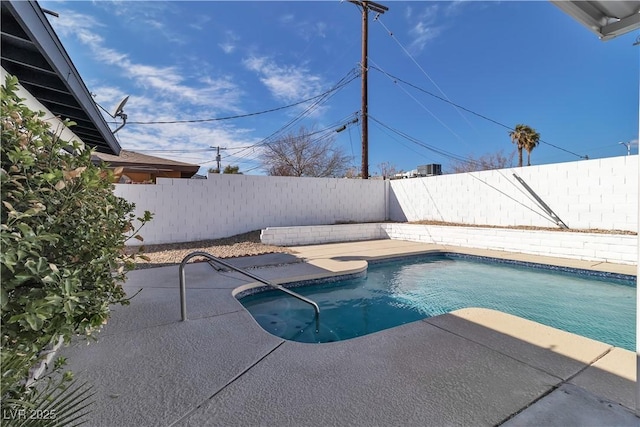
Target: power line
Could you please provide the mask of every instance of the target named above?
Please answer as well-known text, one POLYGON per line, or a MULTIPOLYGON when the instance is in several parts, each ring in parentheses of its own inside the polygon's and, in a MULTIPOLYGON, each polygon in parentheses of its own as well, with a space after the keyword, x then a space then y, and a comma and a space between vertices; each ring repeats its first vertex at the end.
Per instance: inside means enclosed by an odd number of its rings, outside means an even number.
MULTIPOLYGON (((438 149, 427 144, 403 132, 393 128, 370 116, 373 121, 415 144, 441 155, 448 158, 471 164, 478 163, 460 157, 452 153, 446 152, 448 151, 438 149)), ((517 203, 545 219, 549 220, 551 222, 555 222, 554 220, 548 217, 543 213, 539 212, 516 199, 498 188, 479 178, 470 172, 465 172, 475 179, 495 190, 517 203)), ((499 171, 498 171, 501 175, 503 174, 499 171)))
MULTIPOLYGON (((448 96, 444 92, 415 59, 410 53, 400 42, 394 35, 385 25, 379 17, 380 16, 376 16, 376 19, 394 40, 400 46, 404 52, 415 64, 429 80, 447 100, 449 100, 448 96)), ((456 108, 456 110, 464 120, 468 123, 471 128, 475 130, 475 129, 468 119, 456 108)), ((456 105, 451 103, 455 109, 456 105)))
POLYGON ((447 125, 429 109, 417 99, 402 87, 397 85, 397 81, 393 79, 390 75, 382 70, 373 59, 369 58, 369 59, 374 65, 373 69, 377 71, 383 72, 392 82, 408 96, 410 97, 419 105, 433 117, 443 126, 453 134, 457 139, 464 140, 447 125))
MULTIPOLYGON (((386 72, 378 67, 372 66, 371 68, 382 73, 395 80, 402 83, 442 101, 450 104, 460 109, 468 112, 476 116, 512 131, 515 129, 500 122, 455 103, 448 99, 446 99, 418 86, 386 72)), ((548 142, 540 139, 540 142, 583 159, 588 159, 587 155, 581 155, 548 142)))
POLYGON ((358 71, 352 69, 333 87, 337 90, 329 90, 324 93, 322 97, 318 99, 311 105, 295 117, 265 138, 259 142, 248 147, 243 151, 260 146, 266 145, 279 134, 285 131, 295 123, 301 120, 305 117, 309 115, 322 104, 329 100, 333 96, 341 89, 354 80, 359 76, 358 71))
POLYGON ((425 155, 424 153, 417 150, 408 145, 407 145, 401 140, 396 137, 392 134, 388 132, 387 128, 385 128, 380 125, 376 122, 374 120, 374 123, 378 128, 382 132, 386 134, 386 135, 394 140, 404 147, 422 157, 423 157, 429 161, 433 162, 432 158, 425 155))
POLYGON ((404 138, 413 143, 429 150, 447 158, 448 158, 463 162, 468 161, 462 157, 430 145, 423 142, 401 131, 396 129, 389 126, 372 116, 369 117, 376 122, 382 126, 404 138))
POLYGON ((327 91, 321 94, 296 102, 291 104, 257 112, 223 117, 202 119, 179 120, 161 121, 131 121, 127 123, 130 125, 135 124, 139 125, 160 124, 196 123, 220 121, 249 117, 278 111, 300 105, 323 97, 332 92, 340 89, 352 81, 351 80, 335 86, 327 91))
POLYGON ((131 149, 131 151, 134 151, 139 153, 146 152, 152 152, 175 153, 187 153, 204 152, 208 152, 214 150, 211 148, 206 149, 152 149, 131 149))

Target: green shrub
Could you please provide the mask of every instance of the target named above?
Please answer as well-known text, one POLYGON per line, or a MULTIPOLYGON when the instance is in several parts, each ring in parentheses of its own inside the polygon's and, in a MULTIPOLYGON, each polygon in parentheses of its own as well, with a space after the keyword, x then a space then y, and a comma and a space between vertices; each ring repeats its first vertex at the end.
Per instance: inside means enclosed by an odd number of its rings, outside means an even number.
POLYGON ((109 306, 114 303, 127 304, 126 295, 121 285, 126 273, 133 265, 133 259, 124 254, 125 233, 141 240, 133 225, 136 220, 142 225, 152 217, 148 211, 141 219, 133 215, 134 205, 113 194, 112 173, 103 165, 91 164, 91 151, 76 143, 65 142, 51 132, 41 113, 30 111, 16 94, 17 78, 8 76, 2 89, 2 133, 0 182, 2 195, 0 272, 1 276, 0 302, 2 327, 2 399, 14 400, 29 392, 23 384, 29 369, 37 361, 41 349, 63 337, 66 343, 76 334, 90 335, 105 323, 109 315, 109 306), (15 359, 20 361, 16 368, 15 359))

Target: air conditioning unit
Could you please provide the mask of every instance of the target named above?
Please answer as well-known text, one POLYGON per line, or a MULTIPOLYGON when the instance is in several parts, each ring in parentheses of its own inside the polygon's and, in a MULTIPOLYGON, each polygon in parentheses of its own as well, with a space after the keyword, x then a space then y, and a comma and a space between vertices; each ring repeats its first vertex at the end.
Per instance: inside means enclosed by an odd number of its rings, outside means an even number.
POLYGON ((422 165, 417 168, 419 177, 420 176, 427 176, 442 175, 442 171, 441 164, 429 164, 425 165, 422 165))

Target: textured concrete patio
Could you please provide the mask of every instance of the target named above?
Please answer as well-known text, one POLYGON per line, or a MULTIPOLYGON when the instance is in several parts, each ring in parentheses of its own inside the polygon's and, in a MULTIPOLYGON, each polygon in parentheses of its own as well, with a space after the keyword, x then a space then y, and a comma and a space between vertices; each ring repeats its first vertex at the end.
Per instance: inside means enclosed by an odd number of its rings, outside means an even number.
MULTIPOLYGON (((131 272, 125 289, 131 295, 141 290, 128 307, 114 307, 112 319, 100 334, 98 342, 77 341, 62 351, 79 379, 91 381, 96 392, 88 426, 252 426, 295 426, 360 425, 364 426, 449 425, 592 425, 639 426, 640 419, 635 416, 635 353, 492 310, 469 308, 346 341, 323 344, 305 344, 283 340, 264 331, 233 296, 235 288, 251 286, 239 273, 215 271, 207 262, 187 265, 187 303, 189 320, 181 323, 178 284, 178 267, 172 266, 131 272)), ((297 256, 278 254, 232 260, 241 266, 262 265, 250 271, 275 282, 281 282, 363 271, 367 260, 432 251, 443 247, 393 240, 380 240, 293 248, 297 256)), ((569 260, 546 260, 515 254, 455 249, 460 252, 520 259, 635 275, 635 266, 599 265, 569 260)))

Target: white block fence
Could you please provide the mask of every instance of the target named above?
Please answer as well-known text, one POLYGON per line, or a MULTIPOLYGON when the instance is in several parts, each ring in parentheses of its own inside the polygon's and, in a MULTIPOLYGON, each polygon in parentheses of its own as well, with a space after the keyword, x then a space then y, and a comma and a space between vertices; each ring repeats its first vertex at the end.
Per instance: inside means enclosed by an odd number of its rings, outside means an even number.
POLYGON ((365 224, 344 224, 334 225, 282 227, 268 227, 262 230, 260 237, 262 243, 279 246, 284 246, 307 245, 329 243, 355 241, 360 241, 390 238, 382 224, 378 223, 367 223, 365 224))
POLYGON ((396 221, 408 221, 431 220, 478 225, 555 227, 555 223, 546 217, 543 210, 516 179, 514 173, 523 179, 569 228, 638 231, 638 156, 623 156, 618 157, 516 168, 391 181, 390 198, 390 219, 396 221))
MULTIPOLYGON (((116 195, 136 204, 136 214, 141 215, 146 209, 154 213, 154 218, 141 231, 145 244, 184 242, 220 238, 273 226, 305 225, 384 221, 388 215, 387 196, 388 182, 377 180, 365 180, 317 178, 274 177, 226 174, 210 174, 208 179, 177 179, 159 178, 156 185, 117 184, 114 190, 116 195)), ((141 244, 134 239, 130 239, 129 244, 141 244)))
POLYGON ((633 235, 587 233, 560 231, 528 230, 472 227, 458 227, 426 225, 392 223, 352 224, 305 227, 269 227, 261 232, 262 243, 284 246, 289 246, 359 240, 369 240, 385 238, 420 242, 448 246, 455 246, 503 251, 564 258, 603 262, 609 262, 633 265, 637 260, 637 236, 633 235))
MULTIPOLYGON (((207 180, 183 179, 159 179, 156 185, 117 184, 115 194, 135 203, 137 215, 148 209, 155 217, 141 232, 146 244, 184 242, 225 237, 254 230, 275 227, 381 222, 389 219, 400 222, 426 220, 497 226, 556 226, 545 215, 533 198, 514 177, 514 173, 521 177, 536 193, 570 228, 638 231, 638 156, 622 156, 611 158, 489 171, 387 181, 322 178, 303 178, 210 174, 207 180)), ((352 235, 343 235, 342 240, 350 240, 352 235)), ((129 244, 140 244, 134 240, 129 244)))

